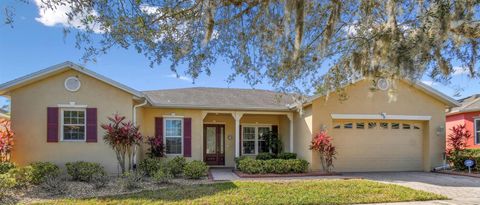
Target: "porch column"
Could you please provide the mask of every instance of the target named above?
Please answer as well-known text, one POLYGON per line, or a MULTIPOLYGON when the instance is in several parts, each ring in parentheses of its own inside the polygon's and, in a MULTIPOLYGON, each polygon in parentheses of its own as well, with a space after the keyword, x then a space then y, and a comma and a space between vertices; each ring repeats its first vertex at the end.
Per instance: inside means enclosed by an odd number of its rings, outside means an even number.
POLYGON ((240 147, 239 149, 240 143, 240 119, 241 119, 243 115, 244 114, 240 112, 239 112, 232 113, 232 114, 235 120, 235 157, 240 157, 240 147))
POLYGON ((290 122, 290 126, 289 133, 290 133, 289 140, 290 144, 289 142, 289 148, 290 152, 294 152, 293 139, 293 126, 294 128, 293 123, 293 115, 292 113, 288 113, 287 116, 290 122))

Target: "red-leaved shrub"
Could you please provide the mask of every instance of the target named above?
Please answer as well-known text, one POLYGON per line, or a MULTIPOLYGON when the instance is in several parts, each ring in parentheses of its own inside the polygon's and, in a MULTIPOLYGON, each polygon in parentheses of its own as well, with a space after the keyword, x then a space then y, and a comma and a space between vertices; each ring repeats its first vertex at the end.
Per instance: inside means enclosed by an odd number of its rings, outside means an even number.
POLYGON ((0 162, 5 162, 10 160, 10 154, 14 144, 13 138, 14 140, 14 132, 11 130, 10 121, 5 119, 0 119, 0 162))
POLYGON ((310 150, 313 150, 319 152, 322 167, 325 172, 331 172, 331 168, 333 167, 333 161, 335 158, 336 153, 337 153, 335 148, 332 144, 332 139, 331 137, 327 135, 326 131, 321 131, 313 137, 312 142, 311 140, 310 150))
POLYGON ((454 151, 460 151, 466 148, 467 142, 467 140, 471 137, 471 133, 466 129, 466 125, 464 124, 460 124, 455 126, 454 126, 450 129, 451 133, 448 135, 447 140, 447 153, 448 155, 452 155, 454 151))

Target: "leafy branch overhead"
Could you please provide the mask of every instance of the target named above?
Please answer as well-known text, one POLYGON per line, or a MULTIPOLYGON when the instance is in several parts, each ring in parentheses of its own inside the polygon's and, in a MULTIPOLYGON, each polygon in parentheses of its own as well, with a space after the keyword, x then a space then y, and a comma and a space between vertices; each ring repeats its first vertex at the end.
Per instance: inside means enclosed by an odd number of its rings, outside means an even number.
MULTIPOLYGON (((447 84, 453 72, 452 61, 468 69, 472 78, 478 78, 478 46, 480 34, 479 7, 480 0, 387 0, 383 1, 367 0, 320 0, 316 1, 294 0, 224 0, 174 0, 133 0, 104 1, 82 0, 43 0, 42 6, 47 9, 54 9, 64 5, 69 7, 67 14, 71 22, 80 20, 83 26, 75 30, 77 47, 85 49, 85 60, 95 60, 96 56, 107 52, 113 47, 134 48, 151 62, 152 66, 166 60, 172 62, 171 69, 175 72, 184 72, 194 79, 203 74, 209 75, 211 66, 221 59, 231 65, 232 71, 229 80, 234 80, 238 76, 243 76, 249 84, 254 85, 267 80, 277 88, 284 91, 333 91, 360 78, 376 79, 381 78, 393 79, 408 78, 414 81, 426 75, 447 84), (189 65, 187 70, 177 71, 179 64, 189 65)), ((73 31, 67 28, 67 33, 73 31)))

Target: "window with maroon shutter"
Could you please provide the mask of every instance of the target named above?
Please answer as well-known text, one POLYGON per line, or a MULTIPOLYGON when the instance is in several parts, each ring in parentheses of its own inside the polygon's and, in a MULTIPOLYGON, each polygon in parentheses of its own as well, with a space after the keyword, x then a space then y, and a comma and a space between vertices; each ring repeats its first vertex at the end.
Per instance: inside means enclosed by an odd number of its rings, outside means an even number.
POLYGON ((97 108, 87 108, 86 111, 86 142, 97 142, 97 108))
POLYGON ((58 142, 59 124, 59 108, 57 107, 48 107, 47 110, 47 142, 58 142))
POLYGON ((190 118, 184 118, 184 157, 191 157, 192 155, 192 119, 190 118))
POLYGON ((161 117, 156 117, 155 120, 155 137, 160 137, 162 142, 163 142, 163 118, 161 117))
MULTIPOLYGON (((87 127, 86 109, 82 108, 62 108, 60 116, 61 116, 61 131, 62 141, 79 141, 84 142, 86 141, 87 127)), ((96 121, 96 110, 95 112, 94 121, 96 121)), ((92 112, 92 110, 89 111, 92 112)))

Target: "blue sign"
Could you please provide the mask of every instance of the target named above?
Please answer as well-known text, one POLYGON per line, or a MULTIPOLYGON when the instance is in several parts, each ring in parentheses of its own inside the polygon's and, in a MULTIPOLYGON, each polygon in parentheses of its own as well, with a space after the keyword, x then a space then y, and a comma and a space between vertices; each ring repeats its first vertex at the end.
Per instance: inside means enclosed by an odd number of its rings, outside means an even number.
POLYGON ((468 159, 464 161, 464 165, 470 168, 471 167, 474 165, 474 161, 470 159, 468 159))

